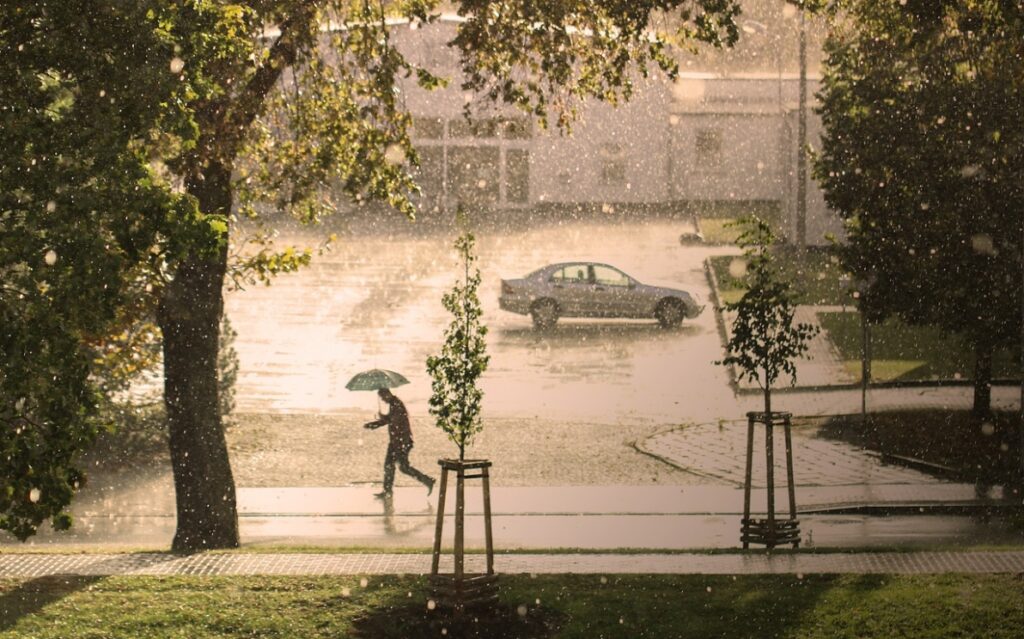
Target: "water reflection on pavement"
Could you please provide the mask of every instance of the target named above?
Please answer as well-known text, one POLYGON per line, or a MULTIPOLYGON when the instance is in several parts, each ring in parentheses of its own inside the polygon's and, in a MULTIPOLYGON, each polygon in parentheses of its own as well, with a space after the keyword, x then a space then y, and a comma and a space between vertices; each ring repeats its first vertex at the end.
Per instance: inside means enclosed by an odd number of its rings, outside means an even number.
MULTIPOLYGON (((661 330, 654 321, 563 320, 552 331, 534 332, 529 318, 501 311, 497 303, 501 278, 518 277, 554 261, 585 259, 612 263, 643 282, 680 287, 708 300, 709 291, 702 264, 707 255, 730 249, 680 246, 677 239, 685 223, 665 220, 641 224, 583 223, 507 233, 481 233, 478 239, 482 276, 481 298, 488 327, 491 365, 483 380, 486 414, 494 416, 543 416, 612 422, 635 418, 686 419, 733 406, 725 370, 711 363, 722 356, 712 309, 674 330, 661 330)), ((412 380, 401 396, 412 407, 425 405, 431 389, 423 362, 439 348, 442 332, 449 320, 439 300, 458 275, 458 263, 447 234, 424 237, 375 235, 343 238, 332 253, 316 258, 313 265, 296 273, 276 277, 272 285, 228 293, 227 311, 238 335, 235 346, 242 362, 237 391, 238 409, 243 412, 334 412, 374 406, 371 395, 347 392, 343 385, 354 372, 377 366, 400 371, 412 380)))

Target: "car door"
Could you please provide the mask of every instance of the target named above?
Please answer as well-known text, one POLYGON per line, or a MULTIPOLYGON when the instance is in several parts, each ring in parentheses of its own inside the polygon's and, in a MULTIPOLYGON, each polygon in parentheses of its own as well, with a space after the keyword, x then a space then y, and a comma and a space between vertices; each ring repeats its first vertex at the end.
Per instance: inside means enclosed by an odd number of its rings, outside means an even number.
POLYGON ((594 306, 594 315, 604 317, 637 317, 636 302, 631 278, 624 273, 613 267, 602 264, 593 264, 592 269, 592 276, 594 284, 592 302, 594 306))
POLYGON ((584 309, 587 305, 587 298, 591 292, 589 269, 587 264, 576 263, 564 265, 552 272, 548 284, 549 295, 558 303, 561 316, 578 316, 585 313, 584 309))

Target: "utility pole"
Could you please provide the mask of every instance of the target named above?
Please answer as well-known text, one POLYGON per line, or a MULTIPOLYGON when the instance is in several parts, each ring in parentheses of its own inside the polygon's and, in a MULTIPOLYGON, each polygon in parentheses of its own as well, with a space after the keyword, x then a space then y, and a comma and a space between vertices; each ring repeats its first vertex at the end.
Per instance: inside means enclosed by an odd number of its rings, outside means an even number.
POLYGON ((797 245, 799 249, 804 249, 806 245, 807 185, 807 160, 806 156, 807 142, 807 66, 806 13, 801 2, 799 24, 799 90, 798 123, 797 176, 796 227, 797 245))

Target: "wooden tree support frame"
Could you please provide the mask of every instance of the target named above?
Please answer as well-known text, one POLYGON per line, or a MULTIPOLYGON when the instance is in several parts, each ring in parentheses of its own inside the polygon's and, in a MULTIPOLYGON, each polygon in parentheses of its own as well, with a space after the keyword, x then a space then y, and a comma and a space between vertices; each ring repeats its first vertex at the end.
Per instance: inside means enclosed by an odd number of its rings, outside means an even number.
POLYGON ((494 572, 494 560, 489 483, 489 469, 493 463, 487 460, 470 460, 442 459, 438 461, 442 471, 439 487, 437 516, 430 581, 434 600, 439 606, 449 608, 459 612, 473 606, 488 605, 497 601, 497 576, 494 572), (482 484, 486 555, 486 573, 470 575, 465 572, 464 537, 465 533, 465 483, 466 479, 480 479, 482 484), (442 539, 448 483, 448 473, 454 471, 456 478, 456 487, 454 521, 454 574, 439 574, 442 539))
POLYGON ((770 549, 783 544, 792 544, 793 548, 798 548, 800 541, 799 519, 797 520, 792 452, 791 424, 792 414, 787 412, 747 412, 748 421, 745 480, 744 487, 744 513, 741 522, 741 540, 743 548, 747 549, 751 543, 763 545, 770 549), (765 429, 767 508, 767 519, 750 518, 753 451, 755 424, 763 424, 765 429), (789 519, 776 519, 775 506, 774 463, 774 445, 773 430, 776 425, 782 425, 784 434, 789 505, 789 519))

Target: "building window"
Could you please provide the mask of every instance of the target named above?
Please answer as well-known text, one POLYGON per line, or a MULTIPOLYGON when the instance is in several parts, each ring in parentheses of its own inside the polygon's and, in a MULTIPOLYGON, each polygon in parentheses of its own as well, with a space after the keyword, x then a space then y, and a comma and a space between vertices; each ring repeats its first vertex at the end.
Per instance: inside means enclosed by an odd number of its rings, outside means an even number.
POLYGON ((723 153, 722 142, 722 132, 718 129, 703 128, 696 131, 695 146, 696 160, 698 164, 710 165, 716 165, 721 162, 723 153))
POLYGON ((513 140, 523 140, 531 138, 531 120, 527 117, 514 117, 512 118, 507 118, 503 120, 503 138, 513 140))
POLYGON ((490 118, 477 120, 470 120, 463 117, 449 120, 449 129, 450 137, 455 138, 497 138, 500 127, 500 120, 490 118))
POLYGON ((449 196, 456 205, 460 203, 469 206, 490 206, 497 205, 499 201, 499 149, 495 146, 451 146, 448 152, 448 180, 449 196))
POLYGON ((444 137, 444 122, 442 118, 420 117, 413 118, 413 124, 411 134, 412 138, 425 139, 440 139, 444 137))
POLYGON ((626 168, 625 155, 621 145, 614 143, 606 143, 601 145, 599 149, 600 169, 600 183, 605 186, 621 186, 626 184, 626 168))
POLYGON ((527 150, 521 149, 506 149, 505 193, 506 201, 510 203, 527 203, 529 195, 529 155, 527 150))

